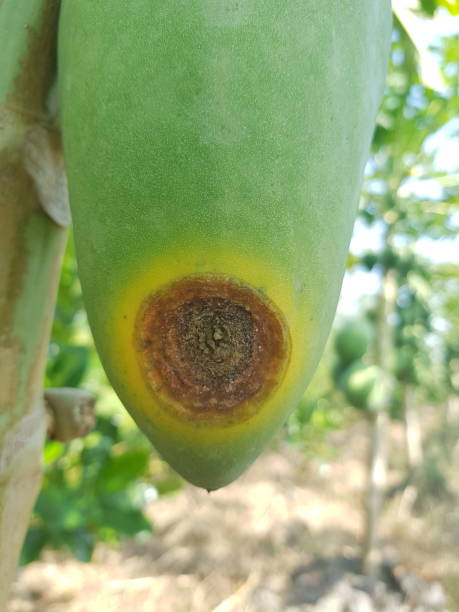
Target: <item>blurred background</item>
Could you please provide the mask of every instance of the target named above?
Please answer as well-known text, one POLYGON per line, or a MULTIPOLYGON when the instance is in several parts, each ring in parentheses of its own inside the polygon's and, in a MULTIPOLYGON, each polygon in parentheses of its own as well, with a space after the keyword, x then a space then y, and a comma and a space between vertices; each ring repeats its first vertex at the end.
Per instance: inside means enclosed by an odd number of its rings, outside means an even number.
POLYGON ((284 611, 459 610, 459 237, 459 4, 454 0, 422 0, 417 8, 408 2, 394 3, 393 44, 386 91, 367 168, 340 304, 331 336, 316 374, 302 401, 269 448, 239 481, 210 495, 186 484, 162 461, 123 408, 108 383, 94 349, 82 302, 72 239, 65 256, 49 354, 46 387, 80 387, 97 395, 97 426, 88 436, 66 444, 49 440, 44 451, 45 478, 22 553, 22 565, 10 605, 10 612, 107 610, 214 611, 284 611))

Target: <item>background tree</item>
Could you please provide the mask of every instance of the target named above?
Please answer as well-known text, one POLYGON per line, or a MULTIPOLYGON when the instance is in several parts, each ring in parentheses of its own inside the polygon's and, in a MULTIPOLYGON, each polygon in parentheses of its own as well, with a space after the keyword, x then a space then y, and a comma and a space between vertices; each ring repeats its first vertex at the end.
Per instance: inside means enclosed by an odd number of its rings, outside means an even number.
MULTIPOLYGON (((360 213, 362 222, 373 229, 379 243, 378 249, 357 254, 351 259, 352 265, 365 267, 379 277, 379 288, 373 308, 373 345, 366 357, 367 363, 353 362, 340 381, 349 402, 365 412, 372 428, 368 469, 369 476, 367 499, 365 540, 363 558, 367 573, 374 574, 382 561, 378 546, 378 523, 384 498, 387 466, 387 433, 391 404, 396 393, 406 424, 408 456, 412 469, 419 467, 422 461, 421 434, 415 397, 433 390, 435 370, 431 356, 433 295, 433 277, 429 267, 417 254, 419 241, 437 241, 455 236, 457 232, 458 182, 449 173, 438 167, 438 143, 442 144, 446 130, 454 130, 455 109, 459 108, 457 58, 457 39, 445 39, 437 49, 438 65, 418 41, 416 16, 399 2, 394 4, 395 14, 393 43, 387 87, 374 139, 374 153, 368 165, 360 213)), ((422 2, 422 9, 432 16, 441 4, 433 2, 422 2)), ((435 346, 439 354, 445 354, 446 347, 437 333, 435 346)), ((457 14, 457 6, 451 2, 447 8, 457 14)), ((357 347, 355 336, 350 342, 351 347, 357 347)))

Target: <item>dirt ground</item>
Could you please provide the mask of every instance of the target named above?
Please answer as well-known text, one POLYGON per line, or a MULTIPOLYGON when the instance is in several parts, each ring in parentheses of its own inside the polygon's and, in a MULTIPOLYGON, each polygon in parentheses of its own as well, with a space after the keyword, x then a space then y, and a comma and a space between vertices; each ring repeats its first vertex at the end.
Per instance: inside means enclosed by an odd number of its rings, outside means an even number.
MULTIPOLYGON (((147 612, 295 612, 316 610, 321 612, 422 611, 459 610, 459 512, 452 504, 434 503, 422 513, 411 510, 410 491, 394 496, 386 509, 381 527, 382 545, 386 562, 386 581, 370 585, 359 573, 358 557, 362 528, 362 507, 365 482, 364 462, 366 443, 363 426, 359 424, 344 432, 334 433, 331 441, 335 451, 328 460, 307 460, 299 450, 283 444, 263 455, 242 478, 225 489, 209 494, 190 486, 176 494, 163 497, 152 503, 148 511, 156 527, 152 536, 125 541, 118 550, 99 544, 91 564, 82 564, 65 556, 47 553, 43 561, 31 564, 19 572, 8 612, 147 612)), ((402 450, 402 434, 395 426, 392 437, 392 457, 402 450)), ((394 469, 391 475, 395 483, 399 477, 394 469)))

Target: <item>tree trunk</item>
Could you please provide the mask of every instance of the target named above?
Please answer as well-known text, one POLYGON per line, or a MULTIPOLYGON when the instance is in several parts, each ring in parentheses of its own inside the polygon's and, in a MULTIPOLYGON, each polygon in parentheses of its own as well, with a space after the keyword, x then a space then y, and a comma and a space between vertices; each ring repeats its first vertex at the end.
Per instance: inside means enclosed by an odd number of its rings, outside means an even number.
POLYGON ((406 445, 409 469, 412 474, 418 470, 421 466, 423 461, 422 436, 422 430, 420 422, 419 415, 416 404, 416 390, 413 385, 405 385, 403 390, 404 396, 405 430, 406 445))
POLYGON ((55 77, 55 50, 59 3, 55 0, 1 0, 0 5, 0 39, 2 43, 2 55, 0 67, 0 501, 0 612, 5 609, 11 582, 14 577, 23 540, 41 482, 41 459, 47 424, 46 414, 42 397, 42 385, 46 355, 62 256, 66 238, 67 213, 65 179, 58 134, 53 127, 48 95, 55 77))
MULTIPOLYGON (((365 528, 363 548, 363 567, 366 574, 375 578, 381 565, 381 553, 378 543, 378 532, 386 485, 388 448, 388 432, 389 418, 386 403, 389 392, 384 392, 382 396, 382 405, 374 406, 370 421, 371 427, 371 434, 368 458, 368 476, 366 506, 365 528)), ((394 351, 393 340, 393 327, 390 320, 394 312, 397 289, 395 271, 391 269, 384 272, 381 291, 379 298, 376 332, 375 361, 387 376, 386 384, 389 388, 391 384, 392 359, 394 351)))

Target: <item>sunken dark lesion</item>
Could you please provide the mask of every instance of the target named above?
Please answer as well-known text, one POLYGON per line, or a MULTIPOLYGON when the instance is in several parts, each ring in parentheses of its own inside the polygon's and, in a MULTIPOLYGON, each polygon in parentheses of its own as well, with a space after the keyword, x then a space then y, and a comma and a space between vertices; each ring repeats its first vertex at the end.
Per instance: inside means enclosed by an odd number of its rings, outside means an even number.
POLYGON ((262 293, 232 278, 208 275, 184 278, 147 297, 139 310, 135 326, 134 343, 143 376, 150 390, 171 410, 181 417, 194 420, 220 418, 231 422, 244 420, 259 409, 261 403, 273 392, 283 377, 290 355, 289 335, 282 315, 262 293))

